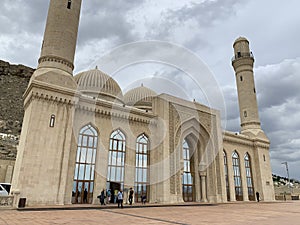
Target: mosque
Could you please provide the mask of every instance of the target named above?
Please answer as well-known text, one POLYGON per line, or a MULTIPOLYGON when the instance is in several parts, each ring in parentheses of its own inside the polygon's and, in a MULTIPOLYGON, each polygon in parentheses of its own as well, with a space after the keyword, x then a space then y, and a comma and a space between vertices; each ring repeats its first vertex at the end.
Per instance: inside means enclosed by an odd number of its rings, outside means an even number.
POLYGON ((240 201, 254 201, 256 192, 260 193, 261 199, 265 201, 274 201, 274 193, 270 162, 269 149, 270 143, 260 126, 253 71, 254 58, 249 48, 249 41, 241 36, 233 43, 234 53, 232 64, 235 71, 241 124, 241 131, 237 133, 222 130, 220 111, 195 102, 182 99, 163 93, 159 94, 144 86, 137 87, 124 94, 116 81, 111 77, 97 68, 83 72, 73 76, 74 61, 81 6, 81 0, 50 0, 47 22, 38 67, 32 76, 24 97, 24 119, 13 177, 11 193, 14 197, 14 203, 16 207, 20 199, 26 199, 26 206, 82 204, 99 204, 97 197, 102 189, 118 190, 122 189, 126 195, 131 186, 134 190, 134 201, 139 203, 144 195, 147 202, 165 204, 187 202, 201 202, 218 203, 240 201))

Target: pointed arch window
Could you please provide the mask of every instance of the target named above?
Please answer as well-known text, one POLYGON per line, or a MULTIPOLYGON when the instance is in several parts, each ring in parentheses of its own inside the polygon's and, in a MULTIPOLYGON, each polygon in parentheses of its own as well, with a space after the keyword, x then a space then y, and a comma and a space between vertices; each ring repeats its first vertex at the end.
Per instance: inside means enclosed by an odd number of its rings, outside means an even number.
POLYGON ((149 174, 148 176, 149 170, 149 141, 146 135, 142 134, 137 138, 136 143, 136 162, 135 183, 135 201, 137 202, 141 202, 142 195, 143 196, 147 196, 148 189, 149 185, 149 174))
POLYGON ((182 184, 183 200, 187 202, 189 201, 193 201, 193 179, 191 171, 191 166, 190 157, 191 159, 190 153, 190 149, 188 144, 185 139, 182 146, 183 160, 184 165, 182 179, 182 184))
POLYGON ((90 125, 87 125, 80 130, 78 138, 77 147, 76 162, 75 167, 73 187, 72 197, 72 203, 91 203, 93 194, 94 182, 94 176, 96 156, 98 139, 98 134, 95 128, 90 125))
POLYGON ((223 149, 223 153, 224 167, 224 171, 225 177, 226 189, 227 197, 227 201, 230 201, 230 194, 229 183, 228 172, 228 168, 227 155, 225 151, 223 149))
POLYGON ((124 187, 124 176, 125 156, 125 151, 126 147, 125 145, 126 141, 125 136, 122 131, 118 129, 111 134, 110 139, 110 145, 108 161, 108 167, 107 182, 111 182, 119 183, 122 190, 124 187))
POLYGON ((251 168, 251 161, 250 157, 248 153, 246 153, 244 157, 245 167, 246 173, 246 177, 248 193, 249 200, 254 201, 255 201, 255 198, 253 186, 253 182, 251 168))
POLYGON ((238 201, 242 201, 243 199, 242 185, 241 181, 240 166, 240 161, 238 153, 235 150, 232 155, 232 162, 233 166, 234 180, 235 190, 236 200, 238 201))

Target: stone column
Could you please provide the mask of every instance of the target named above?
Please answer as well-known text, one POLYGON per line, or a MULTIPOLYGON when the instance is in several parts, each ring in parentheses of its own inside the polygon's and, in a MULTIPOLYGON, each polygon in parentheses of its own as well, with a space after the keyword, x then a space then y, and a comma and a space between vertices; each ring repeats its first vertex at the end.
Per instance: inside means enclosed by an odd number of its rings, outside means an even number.
POLYGON ((134 189, 135 177, 135 166, 136 158, 135 160, 136 154, 136 148, 135 150, 136 142, 136 138, 133 136, 129 136, 127 137, 126 156, 125 166, 124 169, 125 169, 124 174, 124 183, 123 198, 124 204, 128 204, 129 202, 128 198, 129 194, 128 194, 131 187, 134 189))
POLYGON ((195 173, 195 187, 196 201, 199 202, 201 201, 201 185, 200 176, 197 176, 197 173, 195 173))
POLYGON ((206 172, 199 172, 200 179, 201 185, 201 202, 207 202, 207 198, 206 183, 206 172))
POLYGON ((236 201, 235 188, 234 179, 234 175, 232 163, 232 158, 229 156, 227 156, 228 172, 228 177, 229 187, 230 197, 230 201, 236 201))
POLYGON ((240 160, 240 172, 242 184, 243 197, 243 201, 249 201, 248 192, 247 183, 246 176, 246 172, 245 167, 244 158, 241 157, 240 160))

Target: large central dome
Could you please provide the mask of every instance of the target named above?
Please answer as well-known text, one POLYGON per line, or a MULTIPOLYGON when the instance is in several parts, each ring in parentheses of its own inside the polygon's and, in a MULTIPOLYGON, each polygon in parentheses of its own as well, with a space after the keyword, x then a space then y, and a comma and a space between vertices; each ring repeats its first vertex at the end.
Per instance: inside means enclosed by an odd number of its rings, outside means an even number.
POLYGON ((74 77, 78 85, 78 90, 85 94, 96 98, 103 99, 110 101, 114 101, 118 100, 116 101, 122 104, 123 96, 121 89, 118 84, 113 78, 101 71, 96 68, 97 69, 94 69, 79 73, 79 74, 74 77))

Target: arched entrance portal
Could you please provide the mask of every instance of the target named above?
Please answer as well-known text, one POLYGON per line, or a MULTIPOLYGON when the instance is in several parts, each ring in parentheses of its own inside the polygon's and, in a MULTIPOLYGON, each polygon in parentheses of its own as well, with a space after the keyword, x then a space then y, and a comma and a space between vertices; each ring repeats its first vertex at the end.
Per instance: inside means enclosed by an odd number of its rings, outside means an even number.
POLYGON ((179 137, 178 146, 181 150, 181 167, 182 199, 184 201, 199 201, 207 202, 207 190, 206 188, 207 184, 206 169, 200 172, 200 163, 207 145, 210 138, 208 133, 206 130, 196 118, 191 118, 182 123, 182 124, 177 130, 176 136, 179 137))
POLYGON ((78 140, 76 160, 74 176, 73 188, 72 195, 72 204, 81 203, 79 204, 86 203, 90 204, 92 203, 94 184, 94 175, 96 155, 98 136, 97 132, 91 125, 87 125, 81 129, 79 135, 78 140))

